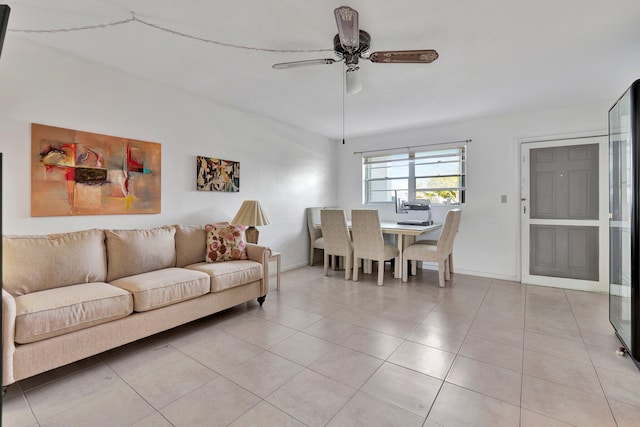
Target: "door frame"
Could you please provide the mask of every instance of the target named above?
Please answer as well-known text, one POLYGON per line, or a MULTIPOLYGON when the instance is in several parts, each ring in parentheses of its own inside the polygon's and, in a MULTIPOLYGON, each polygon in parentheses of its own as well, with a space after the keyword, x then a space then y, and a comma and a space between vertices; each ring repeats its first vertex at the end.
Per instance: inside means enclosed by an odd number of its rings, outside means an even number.
MULTIPOLYGON (((519 201, 518 205, 519 227, 519 241, 518 276, 522 284, 527 284, 575 290, 599 292, 608 292, 609 284, 609 231, 608 227, 609 197, 608 132, 602 131, 552 137, 518 139, 518 185, 519 201), (599 280, 595 281, 531 275, 529 273, 529 227, 530 223, 528 215, 530 210, 529 201, 529 165, 525 160, 530 158, 524 155, 531 149, 561 146, 582 145, 595 143, 599 145, 598 153, 599 159, 599 191, 598 220, 582 220, 581 225, 599 226, 599 280), (526 206, 527 214, 523 214, 526 206)), ((556 223, 573 225, 573 220, 552 220, 556 223)), ((543 223, 545 220, 536 220, 536 223, 543 223)))

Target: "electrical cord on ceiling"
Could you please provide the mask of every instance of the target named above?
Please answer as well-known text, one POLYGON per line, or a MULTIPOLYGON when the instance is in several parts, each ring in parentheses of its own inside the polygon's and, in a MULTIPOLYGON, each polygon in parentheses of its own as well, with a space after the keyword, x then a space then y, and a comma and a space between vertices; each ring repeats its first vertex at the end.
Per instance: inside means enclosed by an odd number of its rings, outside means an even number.
POLYGON ((56 33, 65 32, 84 31, 88 30, 101 29, 109 27, 117 26, 129 23, 138 20, 133 14, 131 18, 124 20, 101 24, 86 26, 78 27, 74 27, 55 29, 17 29, 9 28, 6 30, 10 32, 23 33, 56 33))
POLYGON ((312 49, 308 50, 302 49, 275 49, 258 47, 241 45, 218 41, 181 32, 152 23, 139 18, 132 11, 131 18, 123 20, 108 23, 77 27, 73 27, 53 29, 15 29, 9 28, 8 31, 18 33, 49 33, 47 34, 56 33, 82 31, 87 31, 101 29, 118 26, 134 22, 174 35, 198 41, 217 45, 230 48, 256 51, 280 53, 307 53, 332 52, 332 49, 312 49))

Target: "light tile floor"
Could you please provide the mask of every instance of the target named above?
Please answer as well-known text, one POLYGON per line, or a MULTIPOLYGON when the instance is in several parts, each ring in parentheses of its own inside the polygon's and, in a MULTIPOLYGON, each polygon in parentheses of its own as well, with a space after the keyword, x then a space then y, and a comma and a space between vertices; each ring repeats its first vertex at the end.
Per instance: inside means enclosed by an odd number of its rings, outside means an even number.
POLYGON ((383 288, 376 285, 376 275, 364 275, 360 282, 345 281, 341 271, 324 278, 321 265, 283 272, 280 293, 273 286, 262 309, 254 301, 201 320, 12 385, 3 401, 2 426, 354 426, 640 426, 640 372, 628 358, 615 355, 619 344, 608 321, 607 295, 522 285, 510 282, 454 274, 453 282, 440 290, 434 271, 422 271, 405 285, 387 274, 383 288))

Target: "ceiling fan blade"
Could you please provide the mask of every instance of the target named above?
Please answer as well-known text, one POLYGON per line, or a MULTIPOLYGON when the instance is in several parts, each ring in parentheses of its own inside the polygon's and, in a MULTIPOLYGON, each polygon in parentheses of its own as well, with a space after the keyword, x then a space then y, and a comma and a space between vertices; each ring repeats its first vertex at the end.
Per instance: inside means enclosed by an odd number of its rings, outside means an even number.
POLYGON ((272 66, 272 68, 277 69, 285 69, 314 65, 331 64, 337 61, 333 59, 329 58, 324 58, 322 59, 318 59, 297 61, 281 63, 277 63, 272 66))
POLYGON ((338 29, 338 33, 342 47, 348 52, 353 52, 357 50, 360 44, 359 39, 359 16, 357 11, 347 6, 342 6, 334 10, 334 13, 338 29))
POLYGON ((402 51, 380 51, 371 53, 369 57, 370 60, 375 63, 430 63, 436 60, 439 56, 435 50, 406 50, 402 51))

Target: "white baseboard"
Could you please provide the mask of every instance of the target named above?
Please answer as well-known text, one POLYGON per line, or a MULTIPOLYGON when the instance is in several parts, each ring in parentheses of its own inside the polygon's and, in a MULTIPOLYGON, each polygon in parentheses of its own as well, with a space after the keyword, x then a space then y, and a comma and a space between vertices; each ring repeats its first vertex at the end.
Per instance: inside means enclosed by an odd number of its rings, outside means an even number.
MULTIPOLYGON (((308 266, 308 260, 307 262, 303 262, 298 264, 290 265, 281 265, 281 272, 284 272, 304 267, 304 266, 308 266)), ((269 271, 269 275, 275 275, 276 273, 276 269, 274 268, 270 268, 269 271)))
MULTIPOLYGON (((488 278, 500 280, 519 282, 517 275, 505 275, 492 273, 473 270, 461 269, 454 264, 455 270, 455 274, 459 274, 488 278)), ((423 269, 431 270, 435 270, 438 268, 434 265, 424 265, 423 269)))

